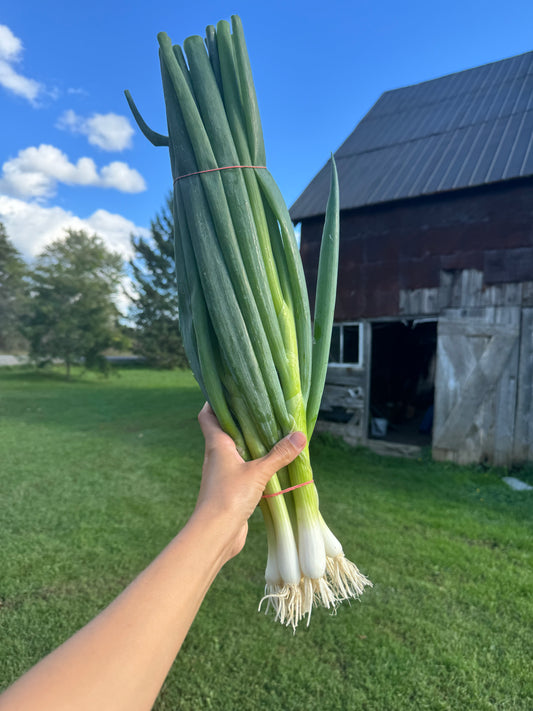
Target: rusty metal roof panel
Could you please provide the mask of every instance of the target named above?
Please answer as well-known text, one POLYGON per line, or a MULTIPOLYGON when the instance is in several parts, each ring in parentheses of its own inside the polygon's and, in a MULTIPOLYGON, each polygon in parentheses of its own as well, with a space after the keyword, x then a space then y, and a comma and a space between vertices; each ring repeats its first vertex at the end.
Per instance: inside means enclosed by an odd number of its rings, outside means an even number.
MULTIPOLYGON (((341 190, 341 209, 350 209, 378 203, 492 183, 533 174, 533 51, 528 53, 433 80, 384 93, 335 153, 341 190)), ((326 163, 289 210, 294 221, 324 213, 329 187, 329 167, 326 163)))

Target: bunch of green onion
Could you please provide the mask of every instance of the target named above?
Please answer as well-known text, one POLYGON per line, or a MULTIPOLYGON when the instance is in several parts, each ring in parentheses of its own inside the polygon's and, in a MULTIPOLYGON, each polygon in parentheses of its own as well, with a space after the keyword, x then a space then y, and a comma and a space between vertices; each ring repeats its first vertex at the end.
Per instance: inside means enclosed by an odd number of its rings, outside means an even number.
MULTIPOLYGON (((245 459, 262 457, 283 436, 298 429, 306 434, 309 443, 316 422, 325 381, 336 292, 339 230, 339 202, 336 169, 332 159, 332 177, 321 249, 313 326, 303 270, 291 220, 277 185, 267 169, 261 124, 249 61, 240 20, 233 15, 231 25, 226 21, 207 27, 205 40, 198 36, 187 37, 182 48, 172 44, 165 32, 158 35, 161 69, 169 136, 154 132, 145 124, 128 92, 126 96, 139 127, 153 144, 169 148, 174 185, 175 254, 182 338, 193 373, 219 421, 245 459)), ((369 582, 344 555, 342 547, 321 516, 307 447, 294 462, 271 478, 260 505, 266 523, 268 546, 265 597, 281 622, 295 628, 304 615, 310 616, 315 603, 332 609, 343 600, 358 597, 369 582), (290 487, 298 487, 280 495, 275 495, 290 487)))

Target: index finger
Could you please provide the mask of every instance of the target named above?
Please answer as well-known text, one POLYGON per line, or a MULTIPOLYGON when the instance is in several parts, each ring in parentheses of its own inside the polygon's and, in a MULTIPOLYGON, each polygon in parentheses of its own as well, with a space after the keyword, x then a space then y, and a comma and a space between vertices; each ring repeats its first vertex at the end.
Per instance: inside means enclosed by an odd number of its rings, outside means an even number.
POLYGON ((218 439, 224 438, 224 441, 228 439, 232 442, 234 441, 223 431, 215 414, 208 402, 206 402, 202 408, 198 416, 198 419, 206 444, 213 444, 218 439))

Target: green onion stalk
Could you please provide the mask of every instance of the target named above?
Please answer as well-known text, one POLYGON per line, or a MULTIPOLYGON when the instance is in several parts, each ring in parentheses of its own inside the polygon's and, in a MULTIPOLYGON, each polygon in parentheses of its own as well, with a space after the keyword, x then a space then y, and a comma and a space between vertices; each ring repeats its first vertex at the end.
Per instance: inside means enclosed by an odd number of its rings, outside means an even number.
MULTIPOLYGON (((337 173, 332 156, 331 185, 321 246, 314 317, 312 324, 305 278, 291 220, 281 193, 266 166, 265 148, 255 90, 240 18, 235 17, 206 28, 206 37, 189 36, 180 48, 164 33, 158 34, 160 65, 169 134, 160 134, 147 127, 128 91, 125 95, 141 131, 156 146, 168 146, 174 185, 173 203, 176 270, 182 338, 192 371, 224 430, 233 438, 244 459, 261 457, 284 435, 300 429, 310 442, 318 415, 326 374, 336 293, 339 235, 339 199, 337 173)), ((307 446, 295 461, 269 481, 260 504, 267 530, 268 554, 264 600, 274 609, 277 620, 294 628, 305 615, 309 622, 314 604, 334 609, 341 601, 358 597, 370 582, 343 554, 343 549, 321 515, 307 446)))

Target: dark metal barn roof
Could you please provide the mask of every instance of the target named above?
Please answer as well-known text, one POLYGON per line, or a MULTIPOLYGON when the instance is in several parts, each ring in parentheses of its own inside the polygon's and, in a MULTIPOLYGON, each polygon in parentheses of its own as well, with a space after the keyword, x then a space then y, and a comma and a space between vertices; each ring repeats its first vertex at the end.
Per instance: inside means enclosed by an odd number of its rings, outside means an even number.
MULTIPOLYGON (((383 202, 431 194, 533 175, 533 51, 524 54, 429 81, 384 93, 335 154, 340 183, 341 209, 350 209, 383 202)), ((293 222, 324 213, 329 187, 330 165, 326 164, 289 209, 293 222)))

